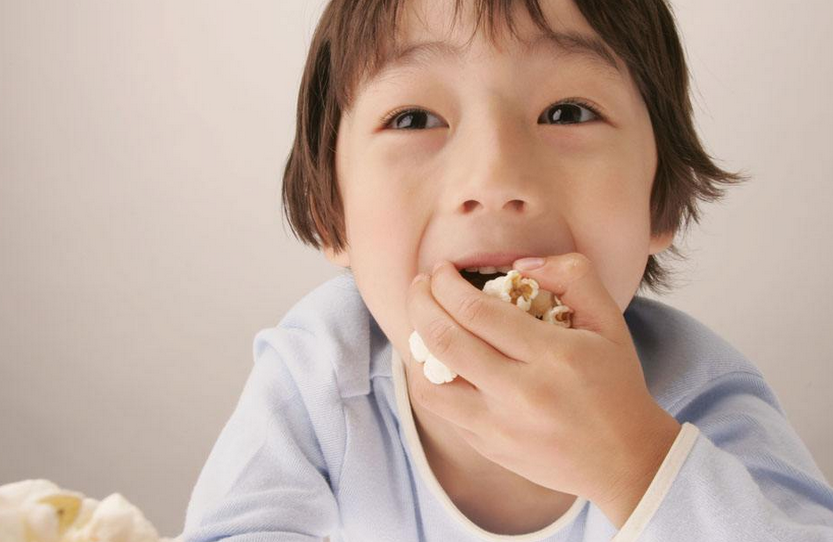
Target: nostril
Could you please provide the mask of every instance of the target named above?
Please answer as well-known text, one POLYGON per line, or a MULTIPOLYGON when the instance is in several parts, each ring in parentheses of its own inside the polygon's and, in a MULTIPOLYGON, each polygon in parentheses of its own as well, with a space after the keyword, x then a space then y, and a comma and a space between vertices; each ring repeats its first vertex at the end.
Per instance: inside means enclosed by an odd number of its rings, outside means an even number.
POLYGON ((463 207, 465 212, 470 212, 476 208, 479 204, 477 201, 473 200, 469 200, 464 203, 463 207))
MULTIPOLYGON (((524 209, 525 203, 523 200, 519 200, 515 199, 508 202, 503 206, 511 210, 521 211, 524 209)), ((468 200, 463 204, 463 208, 464 212, 468 213, 472 211, 482 204, 475 200, 468 200)))

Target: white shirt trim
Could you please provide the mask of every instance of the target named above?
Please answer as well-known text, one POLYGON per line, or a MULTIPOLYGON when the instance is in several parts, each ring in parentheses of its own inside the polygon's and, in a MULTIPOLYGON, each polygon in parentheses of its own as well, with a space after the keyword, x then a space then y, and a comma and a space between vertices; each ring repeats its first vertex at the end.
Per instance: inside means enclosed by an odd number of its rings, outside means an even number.
POLYGON ((451 516, 455 518, 466 530, 484 540, 491 541, 534 542, 547 538, 572 522, 588 501, 579 496, 565 513, 549 526, 537 531, 520 535, 502 535, 487 531, 475 524, 458 509, 439 483, 432 471, 426 457, 418 435, 412 413, 405 369, 399 353, 392 347, 392 358, 391 362, 397 408, 400 420, 405 432, 406 439, 415 459, 417 470, 437 499, 451 516))
POLYGON ((689 422, 685 422, 647 490, 628 519, 611 542, 634 542, 640 537, 646 526, 653 517, 664 499, 688 456, 699 434, 699 429, 689 422))

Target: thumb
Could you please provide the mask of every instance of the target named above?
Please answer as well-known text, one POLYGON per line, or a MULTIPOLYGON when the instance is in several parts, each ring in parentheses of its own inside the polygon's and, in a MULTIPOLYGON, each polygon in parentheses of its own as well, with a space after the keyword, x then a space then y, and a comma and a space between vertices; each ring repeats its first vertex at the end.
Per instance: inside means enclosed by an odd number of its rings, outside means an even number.
POLYGON ((629 333, 626 323, 618 305, 602 282, 594 266, 589 258, 580 253, 569 253, 541 258, 525 258, 514 262, 513 267, 525 277, 533 279, 538 283, 540 288, 550 291, 558 297, 562 303, 572 309, 572 327, 576 329, 585 329, 602 335, 618 343, 623 338, 622 333, 629 333))

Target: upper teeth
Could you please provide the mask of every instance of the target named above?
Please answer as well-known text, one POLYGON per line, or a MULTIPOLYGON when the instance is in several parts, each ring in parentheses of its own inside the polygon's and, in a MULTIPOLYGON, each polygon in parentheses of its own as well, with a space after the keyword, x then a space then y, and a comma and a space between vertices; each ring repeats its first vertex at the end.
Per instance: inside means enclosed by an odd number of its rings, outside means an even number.
POLYGON ((493 274, 498 272, 503 273, 507 273, 512 270, 512 266, 502 266, 496 267, 488 266, 486 267, 473 267, 465 268, 465 271, 470 272, 475 272, 483 274, 493 274))

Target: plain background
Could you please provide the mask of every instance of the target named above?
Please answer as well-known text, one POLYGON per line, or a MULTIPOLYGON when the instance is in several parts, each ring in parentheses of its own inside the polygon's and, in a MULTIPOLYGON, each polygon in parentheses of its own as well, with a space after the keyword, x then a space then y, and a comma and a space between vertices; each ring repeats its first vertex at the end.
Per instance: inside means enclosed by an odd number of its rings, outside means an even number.
MULTIPOLYGON (((189 494, 214 441, 233 410, 252 364, 252 339, 259 329, 276 325, 291 305, 340 270, 295 240, 282 221, 280 203, 281 174, 294 136, 296 98, 306 52, 324 1, 108 0, 0 0, 0 484, 42 477, 99 499, 117 491, 138 506, 165 536, 180 533, 189 494)), ((833 5, 826 0, 786 4, 772 0, 677 0, 674 4, 693 76, 698 128, 709 151, 725 169, 749 171, 754 180, 729 192, 723 203, 704 206, 705 220, 678 243, 692 258, 677 265, 682 287, 660 300, 693 315, 735 346, 760 368, 829 481, 833 478, 833 450, 831 377, 833 301, 829 277, 833 276, 833 115, 830 23, 833 5)))

